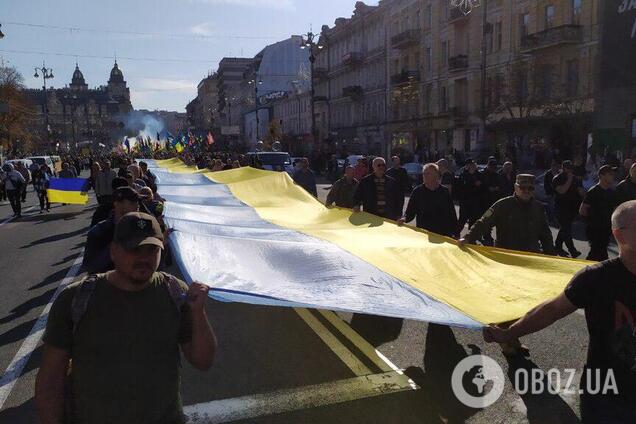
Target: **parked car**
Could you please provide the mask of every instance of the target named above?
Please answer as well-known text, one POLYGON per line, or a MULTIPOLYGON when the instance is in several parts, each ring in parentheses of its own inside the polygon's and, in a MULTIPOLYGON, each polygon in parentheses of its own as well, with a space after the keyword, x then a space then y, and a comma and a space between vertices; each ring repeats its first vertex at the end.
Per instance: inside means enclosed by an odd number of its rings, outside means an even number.
POLYGON ((13 159, 5 161, 5 163, 9 163, 12 164, 16 169, 18 161, 19 162, 22 162, 28 170, 30 168, 33 162, 31 159, 13 159))
POLYGON ((411 182, 412 187, 415 187, 423 183, 423 165, 420 163, 407 163, 403 165, 406 170, 411 182))
POLYGON ((290 174, 293 172, 293 162, 288 152, 250 152, 246 155, 250 166, 261 169, 280 172, 284 171, 290 174))
POLYGON ((50 169, 52 175, 57 175, 55 170, 55 166, 50 156, 34 156, 29 158, 32 162, 37 164, 38 166, 45 165, 50 169))

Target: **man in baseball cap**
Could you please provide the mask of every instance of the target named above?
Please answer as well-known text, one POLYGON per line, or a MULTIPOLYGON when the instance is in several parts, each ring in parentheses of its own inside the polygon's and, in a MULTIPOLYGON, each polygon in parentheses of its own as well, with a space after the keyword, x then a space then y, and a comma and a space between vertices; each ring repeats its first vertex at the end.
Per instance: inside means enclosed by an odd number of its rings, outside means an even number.
POLYGON ((41 422, 63 422, 64 390, 70 358, 73 362, 72 375, 73 396, 68 401, 69 421, 80 423, 184 423, 183 410, 180 394, 181 355, 198 370, 206 371, 211 367, 217 343, 205 311, 210 286, 195 282, 189 286, 170 274, 157 272, 163 247, 163 236, 156 220, 149 214, 134 212, 124 215, 117 224, 109 251, 115 268, 103 274, 91 275, 81 282, 67 286, 53 303, 44 336, 43 360, 37 378, 35 397, 41 422))
POLYGON ((116 225, 123 216, 131 212, 135 212, 139 211, 139 196, 136 191, 129 187, 125 186, 116 189, 113 193, 113 210, 110 216, 105 220, 100 222, 91 228, 87 235, 87 240, 83 263, 84 269, 89 273, 100 273, 113 269, 114 266, 110 257, 109 250, 109 245, 113 241, 116 225))
POLYGON ((157 220, 152 216, 148 214, 139 212, 133 212, 127 214, 120 219, 115 229, 113 242, 118 244, 126 250, 131 250, 143 245, 153 245, 163 249, 164 238, 157 220))
MULTIPOLYGON (((459 240, 459 246, 463 247, 468 244, 473 244, 485 234, 491 232, 492 228, 496 227, 497 238, 495 246, 504 249, 540 253, 551 255, 555 253, 554 245, 544 206, 534 198, 535 188, 535 176, 528 174, 519 174, 516 178, 514 195, 500 200, 490 207, 486 212, 471 228, 464 238, 459 240)), ((530 352, 517 338, 501 345, 504 355, 509 356, 526 355, 530 352)))
POLYGON ((615 176, 616 168, 609 165, 604 165, 598 169, 599 182, 588 191, 585 196, 579 210, 580 215, 586 219, 586 232, 590 247, 590 251, 587 259, 591 261, 604 261, 608 259, 608 247, 612 233, 611 222, 611 218, 614 211, 618 205, 618 197, 614 188, 615 176))

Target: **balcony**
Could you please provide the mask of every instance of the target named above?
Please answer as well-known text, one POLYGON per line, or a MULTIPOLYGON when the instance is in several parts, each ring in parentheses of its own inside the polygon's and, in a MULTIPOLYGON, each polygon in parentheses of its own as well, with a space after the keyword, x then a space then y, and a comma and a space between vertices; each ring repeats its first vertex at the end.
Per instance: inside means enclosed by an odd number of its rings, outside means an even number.
POLYGON ((469 56, 461 54, 463 55, 457 55, 449 58, 449 69, 452 73, 452 71, 457 71, 464 70, 468 68, 468 57, 469 56))
POLYGON ((468 112, 466 106, 458 105, 460 106, 454 106, 448 109, 448 113, 450 118, 458 122, 460 122, 465 121, 468 115, 468 112))
POLYGON ((360 65, 363 61, 363 56, 361 52, 352 52, 345 54, 342 58, 342 62, 344 66, 355 66, 360 65))
POLYGON ((419 31, 415 29, 410 29, 412 30, 407 30, 392 37, 391 40, 391 44, 393 48, 404 48, 409 47, 418 43, 419 37, 419 31))
POLYGON ((566 44, 577 44, 583 42, 583 28, 578 25, 564 25, 555 27, 536 33, 528 35, 522 38, 521 43, 521 52, 527 53, 550 47, 566 44))
POLYGON ((323 67, 315 67, 313 71, 313 78, 316 80, 326 80, 328 77, 328 72, 327 68, 323 67))
POLYGON ((401 73, 395 74, 391 76, 391 85, 399 85, 408 83, 413 82, 420 82, 420 71, 409 71, 403 70, 401 73))
POLYGON ((460 8, 456 7, 453 7, 450 9, 449 22, 459 22, 469 18, 468 17, 468 16, 461 12, 460 8))
POLYGON ((353 86, 348 86, 343 88, 343 92, 342 93, 343 97, 349 97, 354 100, 358 100, 362 99, 363 95, 363 90, 361 86, 360 85, 357 85, 353 86))

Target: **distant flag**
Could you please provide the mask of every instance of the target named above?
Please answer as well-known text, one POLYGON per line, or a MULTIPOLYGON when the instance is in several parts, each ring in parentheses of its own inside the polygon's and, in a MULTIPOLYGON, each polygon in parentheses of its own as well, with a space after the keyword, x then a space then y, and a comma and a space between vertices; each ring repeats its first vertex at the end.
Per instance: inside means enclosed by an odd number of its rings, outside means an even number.
POLYGON ((214 138, 210 130, 207 135, 207 141, 208 145, 213 145, 215 142, 214 138))
POLYGON ((175 151, 176 149, 177 153, 179 153, 183 152, 184 148, 182 144, 179 142, 178 141, 175 147, 175 151))
POLYGON ((127 149, 129 155, 131 151, 130 143, 129 139, 126 136, 124 143, 124 144, 127 149))

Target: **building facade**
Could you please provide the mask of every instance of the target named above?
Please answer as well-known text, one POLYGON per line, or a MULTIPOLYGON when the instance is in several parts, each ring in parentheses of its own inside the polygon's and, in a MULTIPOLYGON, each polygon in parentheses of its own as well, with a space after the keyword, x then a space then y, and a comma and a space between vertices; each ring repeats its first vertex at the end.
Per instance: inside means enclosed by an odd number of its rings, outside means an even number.
POLYGON ((271 107, 272 113, 272 119, 278 127, 281 133, 281 142, 285 150, 296 156, 306 156, 310 154, 312 146, 311 139, 312 120, 311 113, 311 95, 309 90, 301 91, 286 93, 279 98, 268 103, 271 107))
POLYGON ((133 109, 130 99, 130 92, 121 70, 115 61, 107 85, 93 89, 89 89, 82 73, 77 64, 71 79, 70 85, 62 89, 48 88, 46 94, 40 89, 26 89, 25 93, 35 107, 36 113, 33 132, 41 134, 39 149, 46 150, 49 146, 45 145, 49 139, 58 148, 74 148, 78 142, 89 141, 111 145, 121 138, 125 131, 126 115, 133 109), (45 109, 48 113, 48 137, 45 131, 45 109))
POLYGON ((257 141, 267 139, 274 116, 272 108, 272 102, 289 94, 309 91, 310 83, 310 72, 309 51, 301 48, 302 40, 300 36, 295 35, 266 47, 253 59, 252 65, 246 70, 241 86, 241 97, 243 101, 243 117, 245 138, 249 146, 254 147, 257 141))
POLYGON ((532 154, 537 145, 572 156, 585 143, 592 124, 599 43, 598 4, 578 0, 559 0, 521 1, 487 0, 466 16, 445 1, 421 0, 382 0, 377 7, 358 2, 351 18, 338 18, 333 28, 323 27, 321 42, 325 47, 317 56, 314 80, 316 87, 316 115, 320 137, 331 142, 333 151, 344 146, 349 152, 384 154, 399 152, 405 156, 434 157, 452 153, 459 157, 488 155, 494 150, 517 159, 532 154))
POLYGON ((381 155, 386 153, 386 131, 388 91, 386 61, 386 32, 383 6, 369 6, 361 2, 357 2, 352 18, 338 18, 333 27, 323 26, 320 41, 324 48, 317 52, 314 73, 316 126, 319 138, 328 150, 360 152, 381 155))
POLYGON ((237 140, 243 138, 243 121, 242 116, 243 104, 243 97, 241 94, 241 84, 244 78, 244 74, 252 64, 253 58, 224 58, 220 61, 217 73, 218 78, 217 82, 218 96, 218 111, 222 125, 222 134, 237 140))

